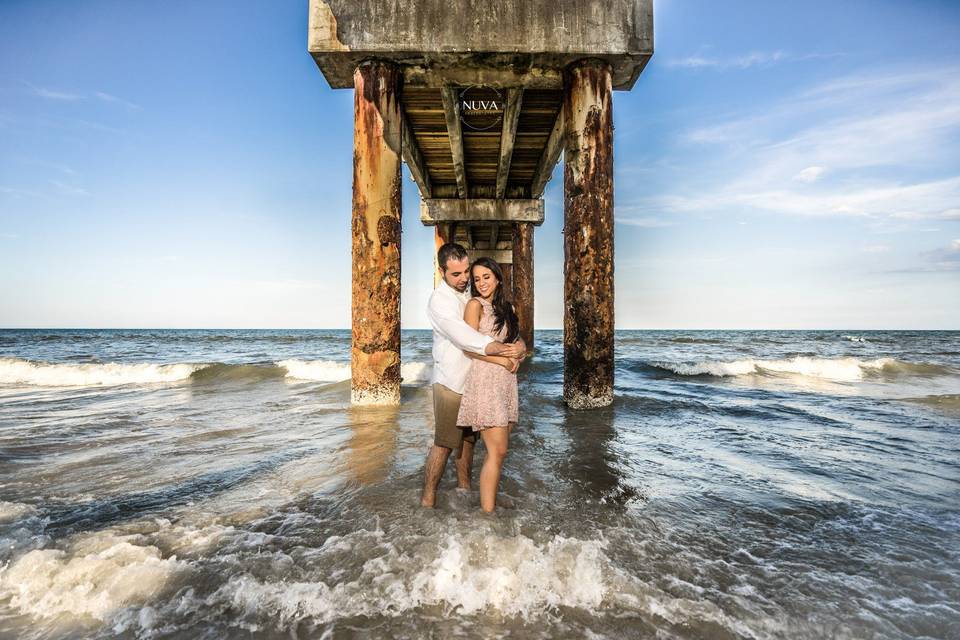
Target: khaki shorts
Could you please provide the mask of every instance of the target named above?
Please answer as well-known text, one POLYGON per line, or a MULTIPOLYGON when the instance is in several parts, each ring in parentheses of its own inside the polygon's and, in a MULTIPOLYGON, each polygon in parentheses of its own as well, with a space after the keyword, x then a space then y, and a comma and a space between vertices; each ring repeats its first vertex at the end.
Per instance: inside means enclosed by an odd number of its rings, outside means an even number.
POLYGON ((438 446, 453 449, 460 449, 464 440, 474 443, 476 442, 476 435, 471 428, 462 428, 456 425, 461 399, 461 395, 438 383, 433 383, 433 394, 434 411, 435 421, 435 435, 434 444, 438 446))

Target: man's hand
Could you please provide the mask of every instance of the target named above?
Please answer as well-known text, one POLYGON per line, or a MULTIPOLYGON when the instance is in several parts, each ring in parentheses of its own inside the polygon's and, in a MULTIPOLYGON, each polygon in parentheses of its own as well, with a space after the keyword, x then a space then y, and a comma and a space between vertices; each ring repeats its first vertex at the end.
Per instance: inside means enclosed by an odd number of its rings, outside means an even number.
POLYGON ((510 373, 516 373, 519 368, 520 364, 520 360, 515 358, 506 358, 506 364, 504 365, 510 373))
POLYGON ((505 350, 503 354, 504 356, 515 359, 522 359, 525 355, 526 351, 525 346, 521 341, 505 345, 505 350))
POLYGON ((522 354, 519 359, 522 360, 526 358, 528 354, 527 351, 527 347, 525 343, 522 338, 518 338, 515 344, 521 345, 522 350, 522 354))
POLYGON ((526 346, 521 339, 516 342, 508 344, 497 342, 492 342, 487 345, 485 349, 485 354, 503 356, 522 360, 526 354, 526 346))

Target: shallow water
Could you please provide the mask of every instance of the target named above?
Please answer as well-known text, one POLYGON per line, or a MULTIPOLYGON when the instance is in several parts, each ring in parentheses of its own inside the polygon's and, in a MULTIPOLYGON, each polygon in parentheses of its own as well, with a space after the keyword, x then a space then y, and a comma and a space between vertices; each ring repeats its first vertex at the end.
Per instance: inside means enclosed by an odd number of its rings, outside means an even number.
POLYGON ((617 399, 610 409, 570 412, 561 404, 562 354, 560 332, 537 332, 537 355, 521 374, 521 423, 514 432, 502 484, 501 507, 493 517, 480 514, 476 492, 458 492, 449 469, 436 511, 418 508, 422 463, 433 432, 428 380, 430 333, 404 332, 403 404, 397 409, 360 410, 349 407, 349 331, 15 331, 0 334, 0 636, 25 638, 418 637, 897 638, 960 637, 960 332, 617 332, 617 399))

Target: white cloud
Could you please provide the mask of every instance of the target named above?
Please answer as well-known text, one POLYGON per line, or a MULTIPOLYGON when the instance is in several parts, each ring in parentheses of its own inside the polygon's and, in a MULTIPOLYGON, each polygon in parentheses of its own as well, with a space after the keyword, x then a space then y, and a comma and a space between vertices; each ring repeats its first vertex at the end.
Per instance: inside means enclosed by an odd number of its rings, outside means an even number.
POLYGON ((764 52, 757 51, 738 56, 718 57, 707 57, 700 55, 693 55, 678 59, 668 60, 667 65, 671 66, 697 69, 704 68, 729 69, 745 69, 758 66, 769 66, 784 59, 786 55, 783 51, 764 52))
POLYGON ((70 92, 41 87, 25 81, 22 83, 30 88, 31 92, 35 95, 42 98, 61 101, 72 102, 89 100, 92 97, 103 102, 117 104, 124 106, 130 109, 139 110, 140 106, 117 96, 101 91, 95 91, 89 94, 70 92))
POLYGON ((956 219, 956 210, 950 207, 960 199, 960 175, 949 179, 905 185, 863 185, 822 190, 817 192, 797 191, 786 188, 763 188, 767 185, 738 183, 695 197, 668 195, 651 198, 645 205, 649 211, 687 212, 712 212, 733 207, 749 207, 757 210, 794 215, 822 216, 827 215, 870 216, 886 216, 905 219, 956 219))
POLYGON ((678 176, 673 182, 697 191, 659 194, 645 203, 646 211, 716 213, 735 207, 791 215, 832 215, 951 220, 960 219, 960 174, 942 174, 945 168, 955 169, 956 147, 946 141, 960 134, 960 68, 944 68, 908 74, 883 72, 838 78, 788 97, 772 105, 762 105, 707 126, 688 131, 679 141, 686 144, 713 145, 705 166, 697 164, 697 174, 712 177, 706 184, 694 176, 678 176), (822 181, 828 166, 831 180, 822 181), (937 171, 941 175, 922 178, 937 171))
POLYGON ((79 94, 45 88, 37 86, 27 82, 23 83, 30 88, 33 93, 39 97, 55 100, 64 101, 75 101, 82 100, 83 96, 79 94))
POLYGON ((671 223, 665 221, 659 218, 646 216, 647 217, 615 217, 615 223, 620 224, 645 228, 661 228, 671 226, 671 223))
POLYGON ((794 176, 794 180, 796 180, 807 183, 812 183, 818 180, 825 171, 825 168, 820 166, 811 166, 802 170, 794 176))
POLYGON ((923 254, 927 261, 927 264, 911 271, 927 272, 960 271, 960 239, 954 239, 949 244, 927 252, 923 254))
POLYGON ((57 191, 65 195, 76 196, 87 196, 91 194, 86 189, 55 180, 49 180, 50 184, 54 186, 57 191))
POLYGON ((843 54, 835 53, 815 53, 800 55, 793 55, 781 50, 774 51, 754 51, 744 54, 712 57, 699 54, 692 55, 681 58, 670 59, 666 62, 667 66, 694 69, 715 69, 719 70, 736 69, 746 69, 754 67, 768 67, 780 62, 797 61, 835 57, 843 54))
POLYGON ((885 244, 875 244, 873 245, 868 245, 863 247, 862 251, 866 253, 886 253, 890 251, 891 247, 885 244))
POLYGON ((105 102, 119 104, 131 109, 138 110, 142 108, 139 105, 105 92, 95 91, 93 95, 100 100, 105 102))

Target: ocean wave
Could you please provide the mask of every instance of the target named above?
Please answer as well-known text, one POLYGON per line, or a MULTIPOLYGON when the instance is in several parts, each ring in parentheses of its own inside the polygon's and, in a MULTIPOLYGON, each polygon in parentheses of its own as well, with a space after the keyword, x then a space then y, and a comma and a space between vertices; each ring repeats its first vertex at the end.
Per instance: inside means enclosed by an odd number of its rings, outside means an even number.
POLYGON ((101 621, 109 619, 119 609, 147 601, 158 594, 173 576, 187 567, 175 557, 164 558, 159 549, 143 542, 141 535, 121 536, 108 532, 95 534, 78 542, 67 549, 37 549, 29 552, 7 566, 0 568, 0 593, 9 598, 10 607, 21 613, 39 617, 54 617, 64 614, 87 616, 101 621))
POLYGON ((666 341, 681 344, 723 344, 724 341, 719 339, 687 337, 676 337, 672 338, 668 338, 666 341))
POLYGON ((168 383, 186 380, 195 372, 205 366, 201 364, 99 363, 58 363, 36 362, 14 358, 0 358, 0 384, 14 384, 49 387, 78 386, 106 386, 130 384, 168 383))
MULTIPOLYGON (((350 380, 351 368, 349 363, 329 360, 305 360, 289 359, 270 364, 181 363, 167 364, 135 363, 63 363, 37 362, 14 358, 0 358, 0 384, 46 387, 79 387, 188 382, 257 381, 278 378, 330 383, 350 380)), ((411 362, 401 364, 402 384, 415 385, 429 381, 431 370, 430 363, 411 362)))
POLYGON ((766 360, 760 359, 748 359, 732 361, 707 361, 690 364, 676 363, 652 363, 655 367, 684 376, 699 376, 732 377, 748 375, 781 374, 790 374, 843 382, 854 382, 868 378, 906 376, 930 376, 947 375, 952 372, 949 368, 935 364, 906 362, 888 358, 865 360, 850 357, 842 358, 825 358, 798 356, 791 359, 766 360))
POLYGON ((4 501, 0 500, 0 524, 13 522, 25 516, 31 515, 36 512, 36 508, 31 505, 21 503, 4 501))
MULTIPOLYGON (((618 589, 610 583, 610 574, 616 573, 604 550, 604 542, 558 537, 541 544, 521 535, 505 538, 473 534, 446 537, 426 555, 410 554, 377 536, 378 557, 365 563, 355 580, 292 580, 262 579, 246 573, 234 576, 197 606, 205 608, 226 608, 238 612, 252 623, 265 619, 277 621, 281 629, 307 619, 318 624, 353 616, 397 616, 424 606, 437 606, 463 616, 491 610, 503 615, 534 619, 547 610, 566 607, 594 610, 617 596, 618 589)), ((331 537, 320 553, 340 553, 350 551, 358 536, 371 537, 375 532, 362 531, 344 538, 331 537)))
POLYGON ((941 395, 931 395, 916 397, 905 398, 906 401, 925 405, 951 413, 956 413, 960 412, 960 394, 945 394, 941 395))
MULTIPOLYGON (((300 380, 324 382, 337 382, 351 379, 351 367, 349 363, 335 361, 319 360, 310 361, 306 360, 290 359, 275 363, 280 367, 283 367, 287 372, 287 377, 300 380)), ((429 381, 431 373, 431 365, 427 363, 415 362, 401 364, 401 376, 403 384, 417 384, 429 381)))

